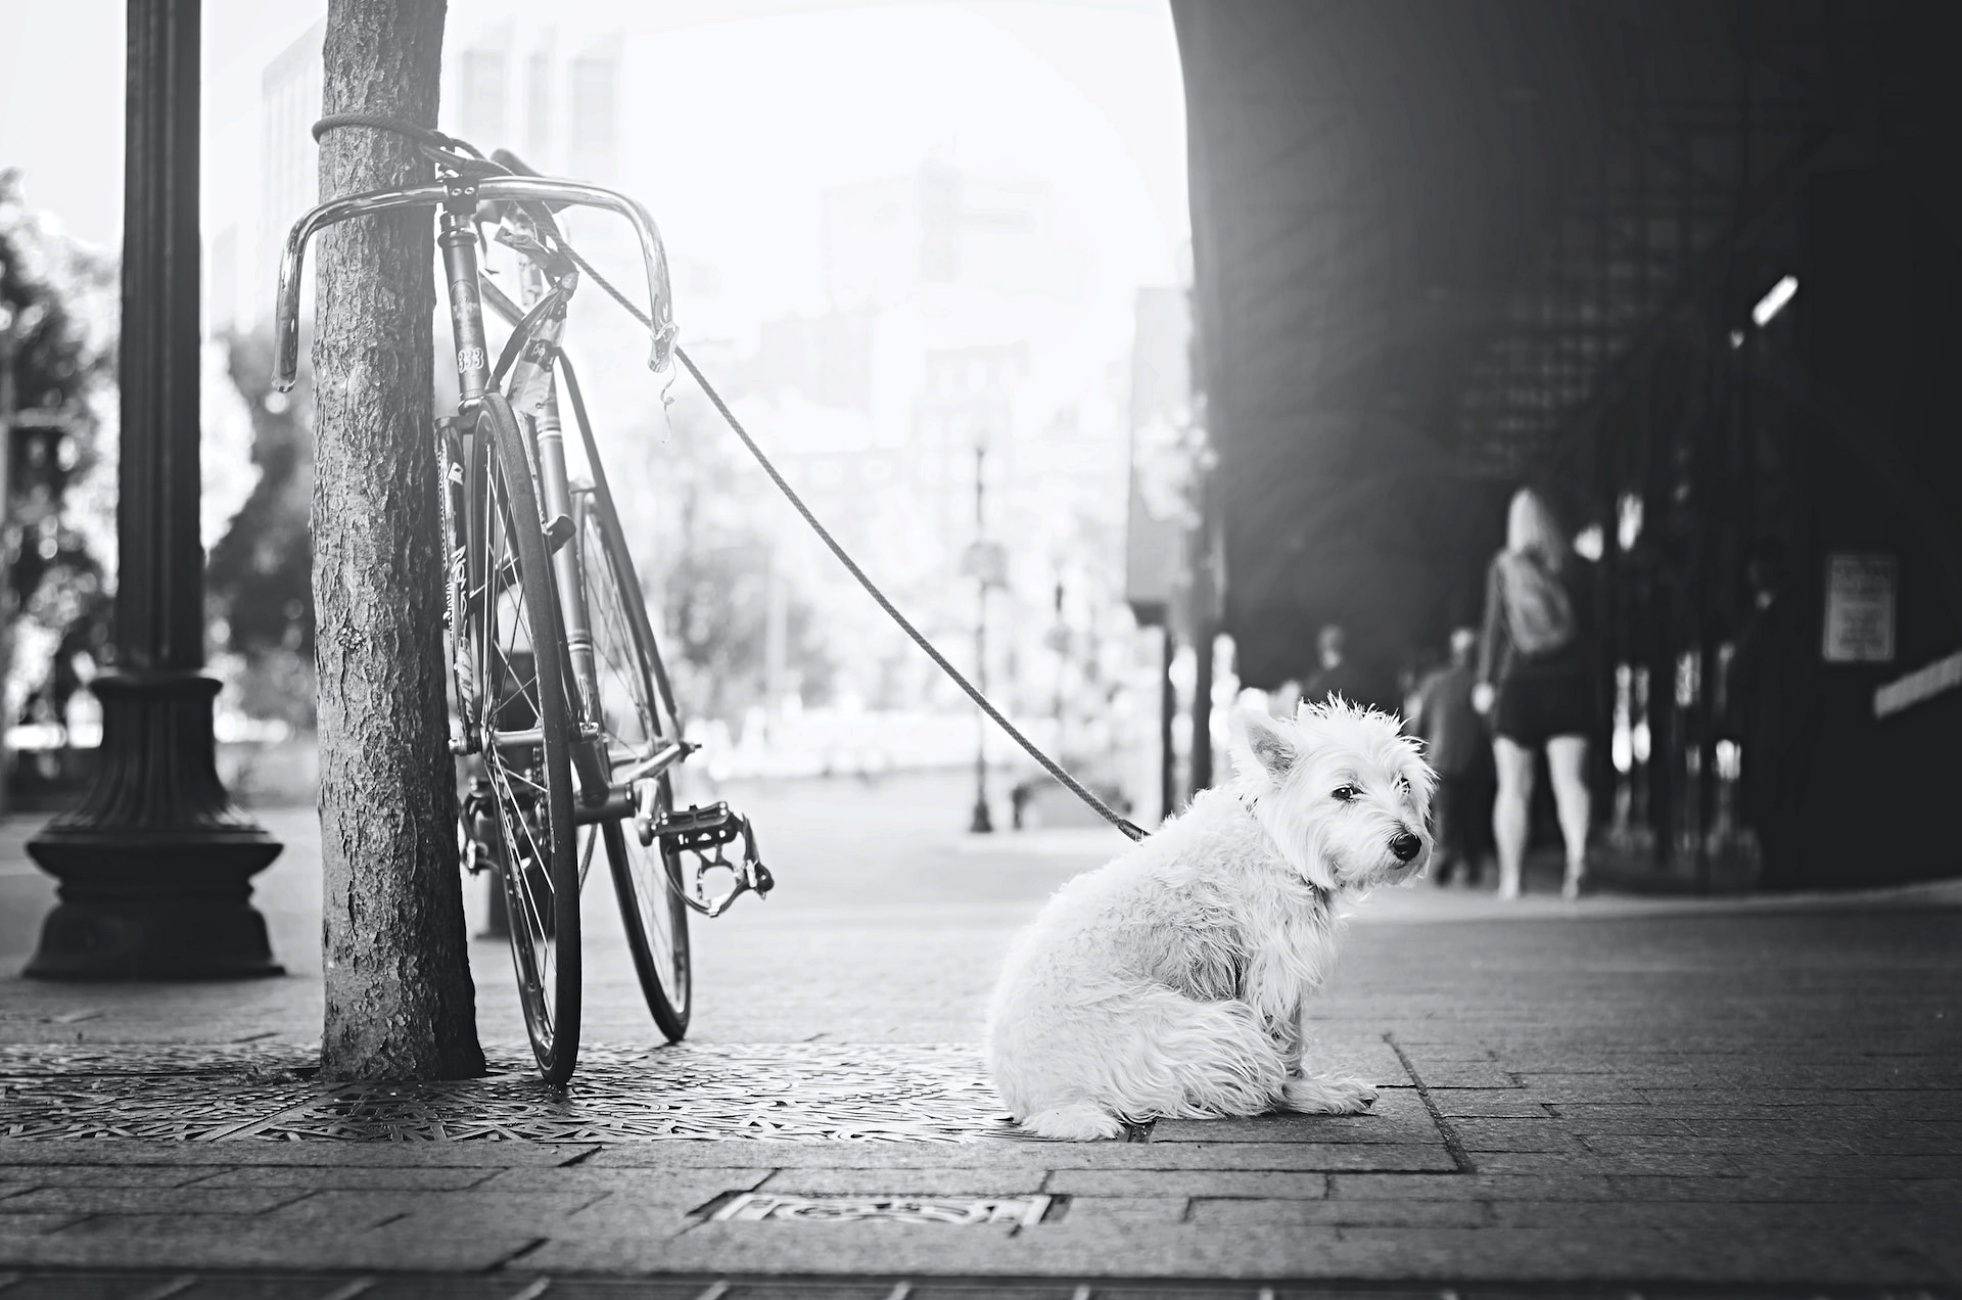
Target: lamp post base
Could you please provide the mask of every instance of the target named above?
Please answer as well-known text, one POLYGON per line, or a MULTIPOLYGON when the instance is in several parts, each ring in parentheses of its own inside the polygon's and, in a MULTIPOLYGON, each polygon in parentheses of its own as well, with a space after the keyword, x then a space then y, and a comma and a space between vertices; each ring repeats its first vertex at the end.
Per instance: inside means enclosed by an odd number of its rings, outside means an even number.
POLYGON ((264 919, 246 902, 159 900, 136 905, 62 901, 45 919, 38 949, 22 974, 29 978, 75 981, 227 979, 284 975, 283 967, 273 959, 264 919))
POLYGON ((989 805, 985 797, 977 797, 973 810, 969 829, 970 833, 981 834, 992 833, 994 829, 989 805))
POLYGON ((53 820, 27 847, 35 862, 60 880, 60 903, 44 922, 40 945, 23 973, 29 977, 78 980, 234 978, 282 974, 272 957, 264 920, 250 904, 250 877, 273 861, 284 846, 233 809, 216 772, 210 713, 218 682, 189 673, 103 676, 91 684, 103 707, 104 736, 90 788, 78 808, 53 820))

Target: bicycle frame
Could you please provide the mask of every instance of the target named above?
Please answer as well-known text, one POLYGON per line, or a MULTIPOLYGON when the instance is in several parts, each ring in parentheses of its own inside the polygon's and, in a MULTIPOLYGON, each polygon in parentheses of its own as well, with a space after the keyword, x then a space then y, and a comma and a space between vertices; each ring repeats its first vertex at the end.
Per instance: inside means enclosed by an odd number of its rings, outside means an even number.
MULTIPOLYGON (((637 233, 655 323, 648 367, 658 373, 671 365, 675 330, 664 245, 650 214, 631 197, 580 182, 523 176, 468 179, 454 177, 432 184, 363 193, 317 205, 294 224, 283 247, 276 312, 274 386, 288 391, 297 377, 300 282, 307 245, 319 230, 353 218, 400 209, 432 208, 441 212, 438 238, 455 343, 459 398, 455 422, 444 433, 469 438, 470 416, 494 381, 481 311, 485 302, 525 334, 515 342, 521 352, 507 382, 531 454, 543 520, 553 544, 560 612, 574 671, 568 698, 579 730, 572 749, 583 795, 574 815, 579 823, 613 820, 639 811, 635 788, 685 758, 689 747, 674 737, 621 774, 607 771, 592 749, 597 682, 588 616, 580 592, 577 548, 555 533, 571 527, 574 491, 568 479, 553 367, 563 323, 563 308, 527 324, 523 312, 481 276, 474 220, 479 203, 543 203, 592 206, 624 216, 637 233)), ((536 735, 520 731, 501 734, 497 743, 514 748, 536 743, 536 735)), ((528 301, 547 292, 527 257, 528 301)), ((473 753, 478 741, 466 716, 463 750, 473 753)))
MULTIPOLYGON (((770 889, 748 821, 720 805, 689 822, 700 810, 664 821, 655 803, 655 782, 694 748, 673 734, 613 772, 601 731, 594 645, 581 582, 576 497, 580 491, 607 495, 595 445, 572 393, 598 486, 577 489, 569 482, 555 373, 565 309, 579 273, 569 270, 551 288, 531 250, 539 249, 525 204, 593 206, 625 217, 636 231, 649 291, 651 331, 649 370, 664 372, 672 364, 676 332, 664 244, 651 217, 635 199, 596 186, 553 178, 514 175, 471 179, 452 175, 432 184, 361 193, 317 205, 292 226, 282 252, 275 323, 274 387, 287 392, 297 376, 300 284, 307 245, 318 231, 348 219, 401 209, 430 208, 440 212, 438 239, 455 342, 459 397, 456 414, 438 421, 444 461, 471 462, 450 443, 469 444, 474 415, 497 377, 487 351, 483 312, 485 302, 513 326, 516 354, 505 385, 527 445, 552 561, 564 642, 571 660, 567 694, 575 729, 570 753, 581 791, 572 817, 576 825, 632 820, 643 845, 659 834, 675 836, 704 857, 695 888, 677 891, 687 907, 713 918, 743 893, 770 889), (505 229, 519 232, 513 245, 524 259, 525 306, 546 310, 528 313, 480 275, 475 218, 483 201, 514 205, 505 229), (700 874, 717 866, 736 873, 737 886, 714 900, 700 897, 700 874), (706 861, 705 849, 740 839, 743 851, 740 868, 721 856, 706 861)), ((536 730, 496 733, 490 743, 519 749, 539 743, 536 730)), ((461 752, 476 752, 483 738, 465 715, 461 752)), ((477 590, 485 575, 469 575, 466 587, 477 590)), ((452 609, 452 625, 460 627, 466 611, 452 609)), ((458 499, 466 504, 478 498, 465 490, 458 499)))

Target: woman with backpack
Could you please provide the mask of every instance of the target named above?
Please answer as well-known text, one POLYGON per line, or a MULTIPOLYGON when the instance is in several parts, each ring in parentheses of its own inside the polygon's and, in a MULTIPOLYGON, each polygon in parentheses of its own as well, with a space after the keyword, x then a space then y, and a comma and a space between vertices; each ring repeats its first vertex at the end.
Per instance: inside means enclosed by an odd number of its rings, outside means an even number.
POLYGON ((1493 819, 1499 869, 1499 896, 1507 900, 1519 896, 1534 777, 1535 750, 1545 747, 1566 854, 1563 897, 1577 898, 1585 879, 1590 796, 1585 778, 1587 739, 1595 721, 1591 669, 1581 622, 1587 606, 1580 585, 1581 567, 1543 499, 1524 487, 1510 501, 1506 544, 1489 565, 1474 707, 1492 722, 1498 782, 1493 819))

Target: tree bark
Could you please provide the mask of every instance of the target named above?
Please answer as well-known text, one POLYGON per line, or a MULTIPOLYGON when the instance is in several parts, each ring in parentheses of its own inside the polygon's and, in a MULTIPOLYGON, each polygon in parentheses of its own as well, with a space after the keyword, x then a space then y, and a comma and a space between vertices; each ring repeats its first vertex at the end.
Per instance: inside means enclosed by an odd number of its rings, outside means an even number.
MULTIPOLYGON (((324 909, 325 1015, 322 1074, 329 1078, 454 1078, 483 1073, 468 963, 456 842, 455 775, 447 749, 443 604, 432 424, 433 216, 426 210, 357 218, 325 231, 320 251, 314 360, 317 408, 313 512, 324 909)), ((436 122, 445 0, 331 0, 325 38, 324 110, 379 113, 424 126, 436 122)), ((430 168, 407 139, 357 126, 328 131, 320 146, 321 191, 327 197, 429 179, 430 168)))

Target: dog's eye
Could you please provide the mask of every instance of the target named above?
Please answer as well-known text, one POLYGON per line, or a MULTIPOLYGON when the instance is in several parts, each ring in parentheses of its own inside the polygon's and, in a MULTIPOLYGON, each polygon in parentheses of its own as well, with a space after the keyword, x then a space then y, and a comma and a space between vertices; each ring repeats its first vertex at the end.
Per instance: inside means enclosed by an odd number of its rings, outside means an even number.
POLYGON ((1398 786, 1403 792, 1408 793, 1412 791, 1412 784, 1410 778, 1407 776, 1400 776, 1398 780, 1398 786))
POLYGON ((1332 790, 1332 798, 1342 802, 1349 802, 1358 796, 1360 792, 1355 786, 1346 784, 1332 790))

